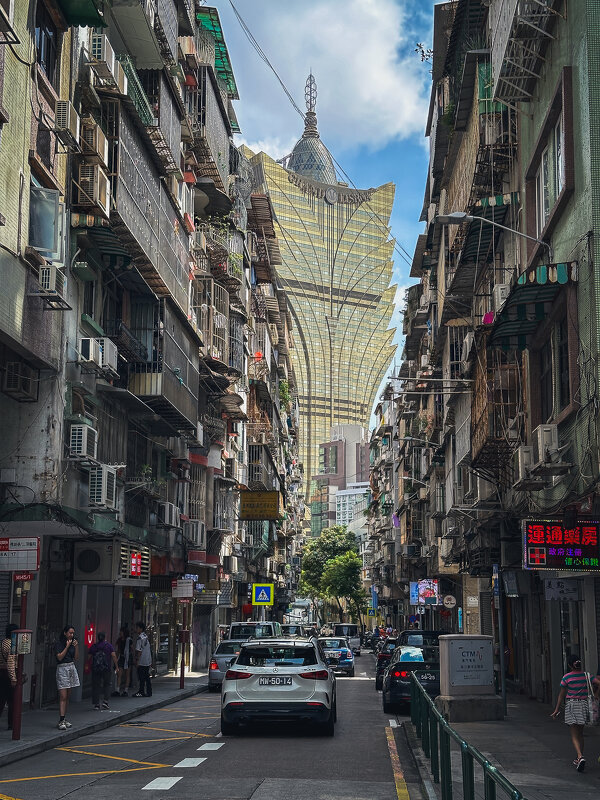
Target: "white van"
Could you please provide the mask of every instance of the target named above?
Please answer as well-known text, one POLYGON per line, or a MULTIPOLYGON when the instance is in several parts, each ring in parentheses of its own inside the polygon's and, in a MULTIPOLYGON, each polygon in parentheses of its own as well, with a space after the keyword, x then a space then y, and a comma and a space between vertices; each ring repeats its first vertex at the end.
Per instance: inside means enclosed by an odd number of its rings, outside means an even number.
POLYGON ((361 639, 358 625, 346 623, 333 623, 333 636, 338 637, 345 637, 348 641, 353 653, 359 656, 361 655, 361 639))
POLYGON ((235 622, 230 624, 228 639, 231 640, 245 641, 249 639, 256 639, 276 637, 282 637, 281 626, 279 622, 266 621, 264 622, 235 622))

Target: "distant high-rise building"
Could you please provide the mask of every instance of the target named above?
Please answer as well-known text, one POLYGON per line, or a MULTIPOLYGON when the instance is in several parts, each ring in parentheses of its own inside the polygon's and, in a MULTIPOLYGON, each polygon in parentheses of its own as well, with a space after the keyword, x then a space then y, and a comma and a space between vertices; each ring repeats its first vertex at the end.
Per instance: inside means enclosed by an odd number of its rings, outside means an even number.
POLYGON ((388 183, 376 189, 358 190, 338 181, 332 157, 319 136, 315 111, 316 85, 311 74, 306 87, 307 109, 304 132, 286 162, 278 163, 264 153, 252 156, 256 180, 269 196, 275 213, 276 227, 283 263, 278 268, 278 275, 289 299, 295 325, 296 345, 291 352, 298 382, 301 421, 300 454, 308 477, 319 473, 319 444, 327 439, 331 426, 343 424, 368 425, 374 397, 395 349, 392 343, 394 330, 387 329, 392 316, 395 287, 391 287, 393 243, 388 225, 394 197, 394 183, 388 183))

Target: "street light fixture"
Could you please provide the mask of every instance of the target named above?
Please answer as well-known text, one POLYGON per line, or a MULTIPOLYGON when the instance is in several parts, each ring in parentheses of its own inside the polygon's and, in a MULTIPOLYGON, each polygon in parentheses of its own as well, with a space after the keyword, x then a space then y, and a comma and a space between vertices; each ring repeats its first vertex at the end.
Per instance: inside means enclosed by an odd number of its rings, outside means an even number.
POLYGON ((552 248, 549 243, 537 238, 484 217, 470 215, 465 212, 457 211, 446 214, 436 216, 436 221, 442 224, 451 225, 457 225, 479 221, 493 226, 517 235, 542 245, 547 248, 550 261, 551 264, 554 258, 552 248))

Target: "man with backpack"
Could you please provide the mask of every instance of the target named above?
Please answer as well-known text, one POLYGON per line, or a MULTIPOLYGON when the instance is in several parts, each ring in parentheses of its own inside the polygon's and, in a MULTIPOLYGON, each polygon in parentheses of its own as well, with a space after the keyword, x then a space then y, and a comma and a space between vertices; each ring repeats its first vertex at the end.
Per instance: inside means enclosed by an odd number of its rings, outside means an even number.
POLYGON ((112 644, 106 641, 106 634, 100 631, 97 636, 97 642, 90 647, 89 652, 91 659, 92 689, 92 699, 93 705, 96 710, 100 710, 100 696, 101 690, 103 696, 102 709, 109 709, 108 700, 111 692, 112 670, 118 670, 118 660, 112 644))

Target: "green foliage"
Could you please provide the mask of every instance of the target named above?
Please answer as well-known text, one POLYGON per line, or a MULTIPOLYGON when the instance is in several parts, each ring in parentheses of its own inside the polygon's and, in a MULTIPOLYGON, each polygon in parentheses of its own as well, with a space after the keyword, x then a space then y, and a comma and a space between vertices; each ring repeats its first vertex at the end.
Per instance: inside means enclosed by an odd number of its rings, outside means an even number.
POLYGON ((285 410, 289 412, 291 403, 291 395, 289 386, 289 382, 286 380, 281 380, 279 384, 279 398, 281 403, 285 410))
POLYGON ((341 598, 347 600, 359 616, 368 601, 361 585, 361 576, 362 562, 358 554, 358 548, 355 535, 343 526, 335 525, 322 531, 321 535, 306 545, 302 562, 302 570, 299 589, 301 593, 314 598, 335 598, 339 607, 341 598))

